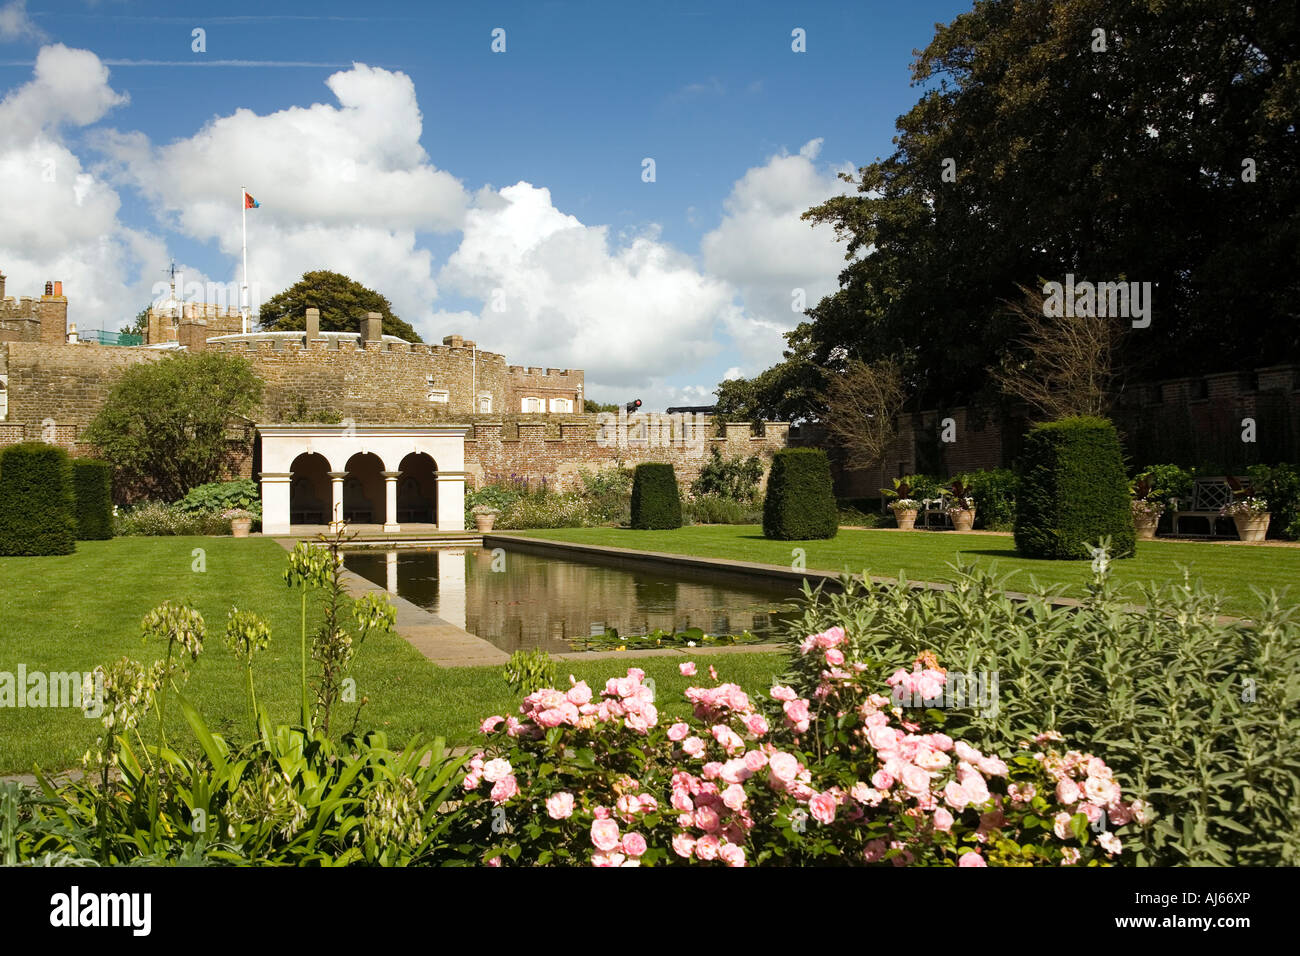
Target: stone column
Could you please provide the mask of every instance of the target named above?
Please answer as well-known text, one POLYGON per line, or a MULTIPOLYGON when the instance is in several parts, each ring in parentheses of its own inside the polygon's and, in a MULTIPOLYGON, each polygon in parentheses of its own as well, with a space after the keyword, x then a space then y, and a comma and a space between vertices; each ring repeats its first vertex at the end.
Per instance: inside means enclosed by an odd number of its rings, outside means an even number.
POLYGON ((400 471, 386 471, 382 473, 385 483, 385 496, 386 500, 385 521, 383 528, 384 533, 395 533, 401 530, 400 526, 397 522, 397 481, 401 474, 400 471))
POLYGON ((436 505, 437 511, 436 518, 438 531, 464 531, 464 497, 466 472, 436 471, 437 491, 436 505))
POLYGON ((260 472, 263 517, 262 522, 262 534, 267 535, 285 535, 291 533, 290 522, 290 493, 291 473, 282 473, 260 472))
POLYGON ((331 481, 332 501, 329 529, 332 532, 337 531, 343 524, 343 482, 348 472, 328 472, 331 481))

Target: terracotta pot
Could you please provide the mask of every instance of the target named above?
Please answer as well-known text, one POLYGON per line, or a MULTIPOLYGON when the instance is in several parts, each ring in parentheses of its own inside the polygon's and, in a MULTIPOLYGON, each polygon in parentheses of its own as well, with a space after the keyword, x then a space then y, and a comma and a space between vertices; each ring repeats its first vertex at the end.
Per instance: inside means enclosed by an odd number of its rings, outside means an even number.
POLYGON ((492 514, 479 514, 474 516, 476 528, 479 532, 490 532, 493 528, 496 515, 492 514))
POLYGON ((1155 537, 1156 529, 1159 522, 1159 515, 1146 515, 1134 514, 1134 523, 1137 540, 1153 540, 1155 537))
POLYGON ((973 524, 975 517, 975 509, 964 509, 949 513, 955 531, 962 532, 966 532, 972 530, 973 524))
POLYGON ((915 508, 907 510, 895 510, 894 514, 899 530, 913 530, 918 512, 915 508))
POLYGON ((252 518, 235 518, 231 520, 232 536, 236 538, 244 538, 249 536, 252 523, 252 518))
POLYGON ((1270 512, 1260 515, 1243 515, 1233 516, 1240 540, 1244 542, 1258 543, 1264 541, 1271 518, 1270 512))

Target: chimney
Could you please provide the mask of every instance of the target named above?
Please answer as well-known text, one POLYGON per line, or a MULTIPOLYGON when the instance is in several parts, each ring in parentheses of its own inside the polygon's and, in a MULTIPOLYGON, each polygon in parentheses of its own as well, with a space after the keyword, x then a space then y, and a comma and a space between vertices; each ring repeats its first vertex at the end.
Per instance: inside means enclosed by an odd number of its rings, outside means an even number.
POLYGON ((5 298, 5 282, 6 278, 4 274, 0 272, 0 302, 3 302, 5 298))
POLYGON ((463 338, 459 335, 450 335, 443 338, 443 345, 455 348, 463 347, 463 338))
POLYGON ((375 312, 369 312, 363 321, 361 330, 363 340, 368 343, 382 341, 382 314, 375 312))
POLYGON ((67 299, 61 295, 61 283, 59 283, 59 293, 55 294, 55 282, 46 282, 45 291, 37 306, 37 313, 40 320, 40 341, 47 344, 67 344, 67 299))
POLYGON ((307 342, 320 338, 320 316, 319 309, 315 308, 306 308, 305 337, 307 342))

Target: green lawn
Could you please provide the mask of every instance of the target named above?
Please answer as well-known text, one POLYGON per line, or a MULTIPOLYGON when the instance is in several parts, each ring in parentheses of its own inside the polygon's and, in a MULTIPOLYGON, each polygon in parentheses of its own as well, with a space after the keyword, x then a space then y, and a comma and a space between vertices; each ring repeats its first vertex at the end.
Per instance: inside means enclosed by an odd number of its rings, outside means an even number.
MULTIPOLYGON (((272 623, 272 645, 256 659, 258 704, 267 707, 275 722, 296 719, 299 679, 299 600, 280 580, 287 555, 277 543, 263 539, 134 537, 79 543, 76 555, 57 557, 0 558, 0 671, 16 674, 21 663, 30 672, 87 671, 125 655, 147 662, 163 655, 163 645, 141 643, 140 618, 166 599, 191 601, 206 618, 209 639, 185 689, 213 728, 238 738, 247 736, 246 686, 242 668, 221 640, 230 605, 260 613, 272 623), (195 548, 205 549, 205 571, 192 571, 195 548)), ((360 727, 384 730, 398 744, 416 733, 445 736, 453 745, 471 742, 483 716, 516 713, 517 703, 497 668, 438 668, 395 635, 378 635, 360 647, 353 668, 358 695, 368 697, 360 727)), ((75 767, 102 727, 73 708, 18 709, 0 707, 0 773, 28 772, 35 763, 50 771, 75 767)), ((779 655, 756 653, 713 657, 721 675, 754 690, 764 689, 783 666, 779 655)), ((676 671, 680 656, 637 661, 656 682, 665 715, 687 710, 681 694, 689 682, 676 671)), ((562 685, 570 673, 596 686, 629 666, 615 660, 559 664, 562 685)), ((173 702, 167 711, 168 739, 175 746, 190 747, 191 736, 173 702)), ((158 724, 151 714, 143 730, 146 741, 155 742, 158 724)), ((334 723, 347 729, 353 706, 344 704, 334 723)))
MULTIPOLYGON (((843 530, 832 540, 784 542, 765 539, 758 525, 707 525, 664 531, 645 531, 611 528, 552 529, 509 533, 581 543, 791 566, 793 547, 804 548, 806 568, 815 570, 865 572, 880 576, 897 576, 901 570, 911 581, 937 581, 951 576, 949 565, 958 561, 994 566, 1001 572, 1017 571, 1012 587, 1029 591, 1031 577, 1041 583, 1066 585, 1068 594, 1079 595, 1092 574, 1089 561, 1067 562, 1018 557, 1012 537, 1006 535, 941 532, 902 532, 887 529, 843 530)), ((1281 590, 1291 585, 1291 604, 1300 599, 1300 548, 1157 540, 1139 543, 1136 557, 1112 563, 1115 580, 1124 586, 1140 582, 1182 582, 1184 566, 1210 589, 1224 594, 1228 613, 1248 614, 1257 606, 1250 587, 1281 590)))

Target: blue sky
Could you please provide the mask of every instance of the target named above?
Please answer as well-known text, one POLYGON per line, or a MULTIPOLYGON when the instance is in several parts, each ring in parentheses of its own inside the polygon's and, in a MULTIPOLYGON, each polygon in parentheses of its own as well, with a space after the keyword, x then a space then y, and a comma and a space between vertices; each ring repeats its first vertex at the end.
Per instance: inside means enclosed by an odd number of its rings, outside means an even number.
POLYGON ((961 2, 772 3, 226 4, 0 1, 0 167, 15 190, 0 205, 0 263, 10 295, 37 294, 45 278, 63 279, 73 322, 115 329, 146 302, 173 256, 189 281, 224 283, 239 279, 238 189, 242 181, 264 206, 249 217, 250 277, 257 298, 274 294, 309 268, 335 268, 383 291, 428 340, 458 331, 519 364, 586 367, 591 398, 622 401, 634 391, 655 408, 669 402, 704 401, 724 374, 752 374, 780 358, 780 332, 800 320, 790 307, 792 289, 803 288, 810 304, 834 286, 842 255, 827 230, 798 222, 799 212, 842 187, 833 174, 890 153, 895 118, 916 100, 907 65, 941 22, 969 7, 961 2), (807 53, 791 51, 794 28, 806 30, 807 53), (491 51, 493 29, 505 29, 505 53, 491 51), (205 52, 193 51, 195 28, 204 29, 205 52), (644 159, 654 159, 655 180, 643 182, 644 159))

